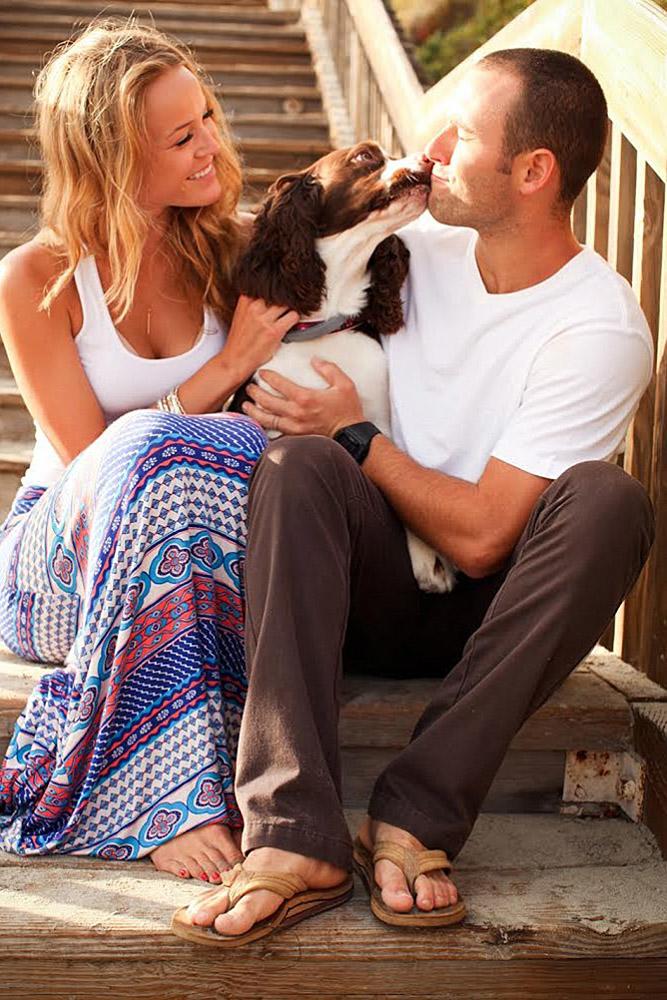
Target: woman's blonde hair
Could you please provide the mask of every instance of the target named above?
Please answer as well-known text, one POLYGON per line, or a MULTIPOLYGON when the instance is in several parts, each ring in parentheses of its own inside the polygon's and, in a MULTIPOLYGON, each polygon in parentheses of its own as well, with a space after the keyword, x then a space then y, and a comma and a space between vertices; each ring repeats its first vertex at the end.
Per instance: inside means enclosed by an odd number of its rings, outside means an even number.
POLYGON ((241 240, 236 213, 242 185, 241 164, 225 120, 209 83, 187 48, 151 27, 139 25, 135 20, 106 19, 92 23, 83 33, 59 46, 39 74, 35 90, 38 133, 44 167, 41 221, 48 242, 62 254, 65 267, 43 297, 41 308, 46 310, 72 277, 79 260, 88 254, 105 253, 110 261, 111 283, 105 297, 119 323, 131 308, 143 250, 152 221, 138 202, 148 138, 144 111, 146 89, 164 70, 183 65, 198 78, 219 133, 220 149, 213 161, 223 194, 215 204, 197 208, 172 208, 163 246, 187 288, 198 294, 225 320, 229 320, 234 305, 233 268, 241 240))

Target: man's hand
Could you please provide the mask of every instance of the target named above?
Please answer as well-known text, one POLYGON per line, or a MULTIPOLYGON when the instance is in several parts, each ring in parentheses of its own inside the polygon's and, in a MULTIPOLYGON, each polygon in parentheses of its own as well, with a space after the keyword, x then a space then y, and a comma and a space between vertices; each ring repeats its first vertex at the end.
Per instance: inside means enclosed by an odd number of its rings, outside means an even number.
POLYGON ((282 434, 297 435, 315 434, 331 437, 341 428, 364 420, 362 405, 353 382, 336 364, 313 358, 312 367, 329 383, 326 389, 306 389, 272 370, 261 370, 259 374, 266 383, 280 395, 275 395, 253 383, 247 387, 247 391, 253 402, 243 404, 243 411, 268 430, 279 430, 282 434))

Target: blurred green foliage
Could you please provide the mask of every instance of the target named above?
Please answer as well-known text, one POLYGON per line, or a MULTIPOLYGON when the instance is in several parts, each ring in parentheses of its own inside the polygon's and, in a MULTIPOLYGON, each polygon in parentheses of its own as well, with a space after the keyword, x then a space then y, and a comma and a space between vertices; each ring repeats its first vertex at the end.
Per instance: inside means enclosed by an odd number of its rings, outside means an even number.
MULTIPOLYGON (((422 0, 389 0, 399 15, 415 45, 415 54, 427 77, 432 82, 436 82, 531 4, 535 0, 431 0, 427 3, 422 0)), ((652 0, 661 8, 667 10, 667 0, 652 0)))
POLYGON ((416 55, 430 80, 436 82, 531 4, 534 0, 469 0, 451 4, 447 26, 435 31, 416 49, 416 55))

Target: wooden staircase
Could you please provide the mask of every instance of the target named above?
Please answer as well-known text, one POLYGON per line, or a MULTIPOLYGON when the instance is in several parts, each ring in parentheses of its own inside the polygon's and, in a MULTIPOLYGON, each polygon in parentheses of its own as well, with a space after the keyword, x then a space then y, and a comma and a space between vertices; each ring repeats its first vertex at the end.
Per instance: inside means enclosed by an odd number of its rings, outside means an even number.
MULTIPOLYGON (((456 878, 470 912, 464 926, 442 931, 399 931, 375 922, 360 884, 351 904, 235 953, 207 951, 173 937, 168 930, 170 912, 202 889, 155 872, 150 862, 112 863, 73 857, 21 858, 0 854, 0 995, 25 1000, 240 998, 308 997, 389 1000, 400 997, 513 999, 518 992, 528 998, 667 998, 667 827, 667 692, 599 647, 518 733, 485 802, 483 814, 456 865, 456 878)), ((260 0, 237 0, 233 3, 155 0, 151 3, 108 2, 104 13, 152 17, 157 26, 188 41, 215 81, 243 151, 248 181, 244 202, 251 205, 275 177, 322 154, 329 146, 328 126, 298 14, 270 9, 260 0)), ((31 140, 30 104, 33 75, 50 47, 103 8, 87 0, 16 0, 10 10, 0 10, 0 254, 19 244, 34 232, 41 168, 31 140)), ((437 686, 436 680, 385 681, 353 676, 345 681, 341 726, 345 802, 351 828, 357 826, 376 774, 409 738, 412 726, 437 686)), ((0 353, 0 517, 4 516, 30 456, 33 429, 4 357, 0 353)), ((0 751, 4 752, 16 719, 44 665, 27 663, 0 649, 0 751)))
MULTIPOLYGON (((599 646, 546 704, 521 729, 489 794, 481 817, 456 864, 456 879, 469 911, 461 927, 418 932, 393 929, 374 921, 360 883, 350 904, 234 953, 206 950, 171 936, 168 927, 171 912, 203 889, 154 871, 150 862, 112 863, 73 857, 21 858, 0 854, 0 976, 7 994, 20 1000, 94 1000, 104 997, 150 1000, 183 1000, 187 997, 266 998, 319 996, 323 998, 402 997, 513 999, 518 990, 526 998, 655 998, 667 996, 667 864, 651 831, 641 823, 632 823, 617 801, 585 801, 572 783, 572 767, 582 778, 585 797, 617 759, 649 753, 655 764, 642 779, 645 799, 665 794, 667 693, 599 646), (595 761, 593 781, 586 786, 585 760, 595 761), (564 779, 574 791, 572 802, 562 801, 564 779)), ((415 720, 438 684, 433 680, 385 681, 353 676, 344 685, 341 730, 344 764, 344 795, 351 830, 359 824, 372 782, 383 763, 406 742, 415 720)), ((0 656, 0 749, 5 746, 17 715, 42 668, 5 653, 0 656)))
MULTIPOLYGON (((0 257, 36 232, 41 170, 31 118, 32 90, 36 73, 50 49, 98 15, 135 16, 190 44, 213 81, 239 143, 245 166, 246 185, 243 201, 245 208, 254 205, 273 181, 288 170, 307 165, 331 149, 328 126, 304 34, 297 12, 269 10, 266 3, 237 0, 232 4, 193 2, 113 3, 103 4, 84 0, 20 0, 9 8, 0 8, 0 257)), ((0 347, 0 523, 4 518, 31 457, 35 428, 18 394, 4 352, 0 347)))

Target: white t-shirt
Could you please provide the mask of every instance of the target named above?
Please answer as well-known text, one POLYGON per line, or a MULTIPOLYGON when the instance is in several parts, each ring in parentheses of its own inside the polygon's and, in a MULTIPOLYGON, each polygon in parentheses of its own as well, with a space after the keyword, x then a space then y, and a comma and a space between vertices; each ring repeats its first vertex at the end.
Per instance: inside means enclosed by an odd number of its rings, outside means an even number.
POLYGON ((410 275, 405 290, 405 325, 399 332, 382 340, 388 356, 393 436, 397 445, 422 465, 471 482, 478 482, 491 456, 538 476, 554 479, 579 461, 612 459, 622 450, 626 429, 652 374, 653 350, 650 332, 630 285, 595 252, 586 247, 555 274, 535 286, 507 294, 489 294, 485 288, 475 259, 476 231, 439 224, 427 213, 399 233, 411 252, 410 275))

